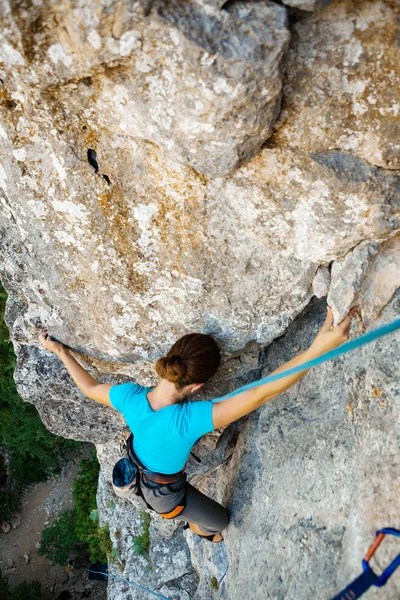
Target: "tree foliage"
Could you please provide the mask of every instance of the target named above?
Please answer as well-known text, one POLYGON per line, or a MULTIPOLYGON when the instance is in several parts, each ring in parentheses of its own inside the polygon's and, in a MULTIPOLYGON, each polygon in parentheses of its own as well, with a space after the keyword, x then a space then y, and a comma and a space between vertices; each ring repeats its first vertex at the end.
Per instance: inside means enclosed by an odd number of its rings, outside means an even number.
POLYGON ((25 581, 18 585, 12 589, 11 594, 10 600, 45 600, 41 593, 41 584, 36 579, 35 581, 27 582, 25 581))
POLYGON ((78 478, 74 480, 73 491, 73 498, 75 502, 75 508, 77 516, 77 535, 80 540, 87 543, 90 557, 93 562, 99 561, 105 563, 107 555, 111 553, 112 549, 108 527, 99 527, 98 522, 93 518, 93 514, 97 512, 97 506, 96 495, 100 467, 94 451, 91 459, 82 461, 78 478))
POLYGON ((50 560, 56 564, 62 566, 66 566, 69 560, 79 557, 85 550, 85 545, 83 545, 77 535, 77 517, 75 509, 71 509, 62 513, 59 517, 52 522, 51 526, 43 530, 41 542, 38 552, 39 555, 44 555, 50 560))
MULTIPOLYGON (((48 476, 58 472, 65 461, 66 454, 79 447, 80 443, 57 436, 49 432, 43 424, 34 406, 23 401, 18 395, 13 378, 13 374, 15 366, 15 358, 7 327, 3 319, 7 296, 0 283, 0 440, 1 445, 6 447, 11 459, 9 469, 12 483, 1 488, 0 511, 0 520, 6 519, 16 509, 22 488, 27 484, 46 480, 48 476)), ((4 464, 0 464, 0 486, 5 486, 6 476, 6 468, 4 464)))
POLYGON ((81 462, 78 478, 74 480, 73 492, 74 508, 61 514, 48 528, 43 531, 39 554, 44 555, 50 560, 60 565, 66 565, 69 559, 75 559, 89 554, 91 562, 107 562, 107 556, 112 555, 112 546, 108 526, 100 527, 98 523, 96 497, 99 468, 100 467, 94 451, 92 458, 81 462))
POLYGON ((0 600, 45 600, 41 593, 41 584, 37 580, 29 582, 25 581, 19 584, 11 590, 7 580, 3 577, 0 571, 0 600))

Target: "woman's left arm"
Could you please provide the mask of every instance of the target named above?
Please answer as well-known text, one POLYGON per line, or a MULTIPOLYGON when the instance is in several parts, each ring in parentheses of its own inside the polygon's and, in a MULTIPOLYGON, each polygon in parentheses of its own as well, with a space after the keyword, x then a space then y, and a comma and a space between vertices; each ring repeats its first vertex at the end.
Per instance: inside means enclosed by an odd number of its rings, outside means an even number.
POLYGON ((94 378, 81 366, 62 343, 52 340, 47 332, 43 332, 39 337, 40 342, 44 348, 56 354, 61 359, 78 388, 88 397, 97 402, 108 406, 112 406, 109 399, 109 390, 113 387, 109 384, 98 384, 94 378))
MULTIPOLYGON (((304 370, 276 381, 270 382, 240 393, 228 399, 213 404, 212 411, 212 418, 215 429, 225 426, 250 413, 287 390, 296 383, 307 373, 308 369, 304 370)), ((357 308, 352 309, 347 316, 339 325, 334 327, 332 309, 328 307, 326 319, 320 331, 312 344, 309 348, 274 371, 271 375, 299 366, 337 347, 348 339, 348 333, 352 318, 357 308)))

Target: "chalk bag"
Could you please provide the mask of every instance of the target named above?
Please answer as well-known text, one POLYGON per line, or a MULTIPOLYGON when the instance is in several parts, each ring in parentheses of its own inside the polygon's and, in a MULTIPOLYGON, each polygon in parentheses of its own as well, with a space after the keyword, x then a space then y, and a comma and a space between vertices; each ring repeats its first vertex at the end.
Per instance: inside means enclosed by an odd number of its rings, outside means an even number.
POLYGON ((136 467, 127 457, 123 457, 115 464, 112 475, 114 491, 119 495, 124 496, 126 492, 133 494, 137 494, 138 490, 138 476, 137 478, 138 471, 136 467))

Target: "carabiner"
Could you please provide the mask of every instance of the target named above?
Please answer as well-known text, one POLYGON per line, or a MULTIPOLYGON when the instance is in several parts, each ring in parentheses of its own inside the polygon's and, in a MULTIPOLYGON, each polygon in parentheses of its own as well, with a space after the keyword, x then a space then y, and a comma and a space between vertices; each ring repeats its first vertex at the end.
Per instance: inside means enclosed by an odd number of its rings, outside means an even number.
MULTIPOLYGON (((362 562, 364 572, 371 568, 369 565, 369 561, 375 553, 377 549, 387 534, 388 535, 393 535, 400 538, 400 531, 396 529, 392 528, 385 528, 376 532, 376 538, 368 550, 362 562)), ((373 585, 378 587, 382 587, 400 564, 400 552, 398 555, 392 562, 374 582, 373 585)))

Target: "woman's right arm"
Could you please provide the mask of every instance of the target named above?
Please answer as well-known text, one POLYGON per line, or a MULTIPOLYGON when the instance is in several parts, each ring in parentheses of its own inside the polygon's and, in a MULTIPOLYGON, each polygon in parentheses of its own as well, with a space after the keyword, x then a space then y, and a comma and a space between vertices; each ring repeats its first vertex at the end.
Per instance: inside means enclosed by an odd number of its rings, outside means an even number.
POLYGON ((47 332, 43 332, 39 337, 39 339, 45 349, 55 353, 61 359, 75 383, 84 394, 97 402, 108 406, 112 406, 109 399, 109 390, 113 387, 109 384, 98 384, 94 378, 82 367, 70 353, 66 347, 61 343, 51 339, 47 332))
MULTIPOLYGON (((212 418, 215 429, 225 426, 252 412, 270 400, 283 393, 295 384, 307 373, 308 369, 286 377, 277 381, 271 382, 238 394, 226 400, 214 404, 212 410, 212 418)), ((328 307, 326 320, 311 346, 305 351, 275 370, 271 375, 284 371, 305 363, 340 345, 348 339, 348 332, 352 317, 357 309, 352 309, 346 318, 337 326, 333 328, 333 320, 332 309, 328 307)))

